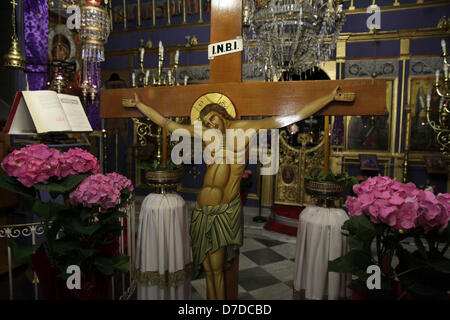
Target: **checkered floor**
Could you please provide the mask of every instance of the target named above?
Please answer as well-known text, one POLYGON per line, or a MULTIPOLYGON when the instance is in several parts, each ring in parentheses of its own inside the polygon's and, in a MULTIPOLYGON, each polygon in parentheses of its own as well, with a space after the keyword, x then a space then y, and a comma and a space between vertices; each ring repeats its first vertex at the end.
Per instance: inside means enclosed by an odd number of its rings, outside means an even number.
MULTIPOLYGON (((239 260, 239 283, 238 300, 291 300, 293 295, 293 282, 295 251, 295 244, 269 239, 246 237, 244 241, 239 260)), ((205 278, 192 281, 192 299, 197 300, 202 300, 206 299, 206 287, 205 278)))

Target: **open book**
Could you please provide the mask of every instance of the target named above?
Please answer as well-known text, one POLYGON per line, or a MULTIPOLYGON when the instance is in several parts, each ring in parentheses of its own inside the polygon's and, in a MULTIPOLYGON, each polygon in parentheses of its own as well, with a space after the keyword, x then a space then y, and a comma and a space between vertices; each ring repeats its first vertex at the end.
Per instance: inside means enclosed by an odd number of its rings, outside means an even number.
POLYGON ((38 133, 61 132, 90 132, 92 129, 82 105, 79 97, 65 94, 59 94, 54 91, 46 90, 38 91, 21 91, 17 92, 8 120, 5 127, 4 131, 12 135, 16 135, 38 133))

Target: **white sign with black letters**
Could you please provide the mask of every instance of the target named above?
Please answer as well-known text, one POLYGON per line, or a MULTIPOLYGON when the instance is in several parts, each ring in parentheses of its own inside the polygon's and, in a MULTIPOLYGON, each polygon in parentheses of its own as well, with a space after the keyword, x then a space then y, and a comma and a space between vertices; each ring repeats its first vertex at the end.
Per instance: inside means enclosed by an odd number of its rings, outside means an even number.
POLYGON ((238 52, 243 50, 243 41, 241 37, 237 37, 236 39, 220 42, 208 45, 208 59, 211 60, 216 56, 238 52))

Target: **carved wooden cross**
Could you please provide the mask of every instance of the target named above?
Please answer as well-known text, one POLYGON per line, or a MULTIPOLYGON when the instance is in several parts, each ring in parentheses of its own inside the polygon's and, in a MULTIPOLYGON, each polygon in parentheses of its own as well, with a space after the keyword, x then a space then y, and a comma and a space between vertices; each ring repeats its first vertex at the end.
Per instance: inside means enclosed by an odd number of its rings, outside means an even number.
MULTIPOLYGON (((210 83, 184 86, 101 90, 101 118, 121 118, 144 117, 137 109, 123 108, 122 103, 122 98, 133 98, 136 91, 143 103, 152 107, 166 117, 174 117, 189 116, 193 103, 201 96, 207 93, 216 92, 226 95, 237 109, 237 116, 253 116, 288 115, 293 113, 306 104, 329 93, 338 85, 345 92, 356 92, 356 100, 352 103, 333 102, 319 113, 323 115, 385 115, 386 89, 385 80, 345 80, 282 82, 242 82, 242 53, 239 52, 215 57, 210 63, 210 83)), ((214 43, 234 39, 242 34, 242 0, 212 0, 211 9, 211 29, 210 42, 214 43)), ((227 299, 236 299, 238 286, 238 260, 225 273, 227 299)))

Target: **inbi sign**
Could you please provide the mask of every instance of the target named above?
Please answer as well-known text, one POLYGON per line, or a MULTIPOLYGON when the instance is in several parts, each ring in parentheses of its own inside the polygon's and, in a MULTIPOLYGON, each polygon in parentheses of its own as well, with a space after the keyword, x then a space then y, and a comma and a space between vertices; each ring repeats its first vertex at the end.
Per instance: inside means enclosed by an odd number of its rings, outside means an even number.
POLYGON ((211 60, 216 56, 242 51, 243 49, 243 41, 241 37, 237 37, 236 39, 220 42, 208 45, 208 59, 211 60))

